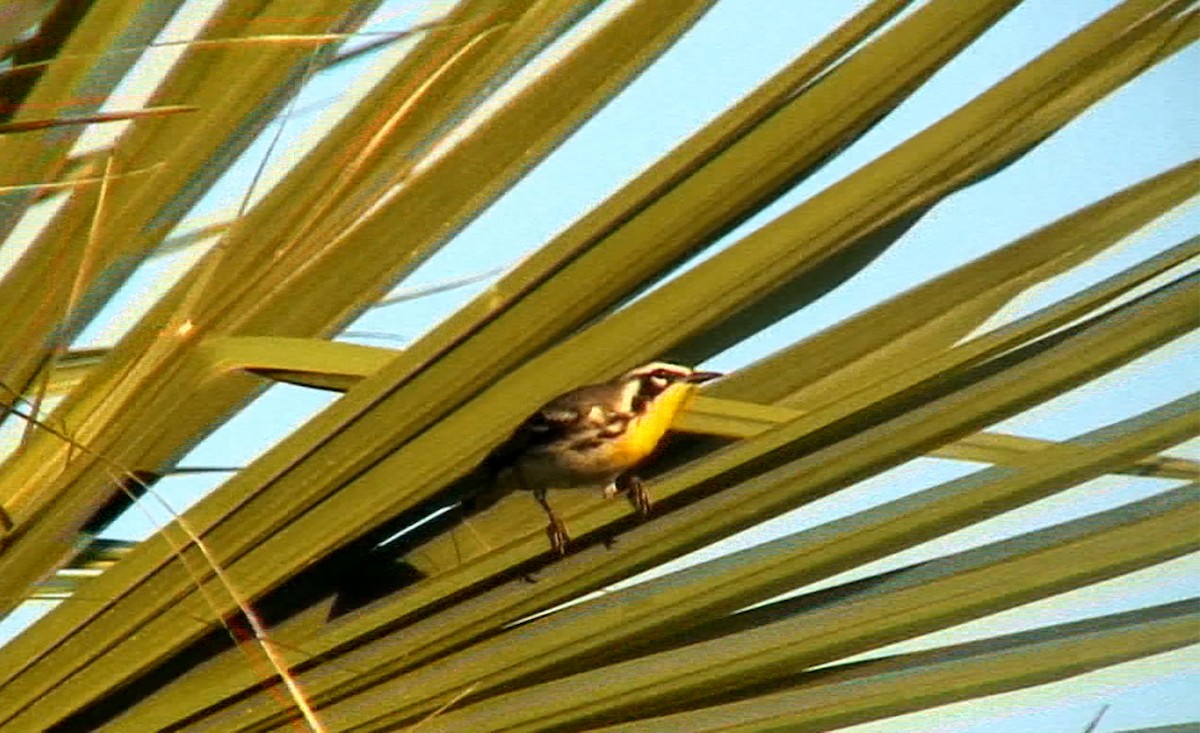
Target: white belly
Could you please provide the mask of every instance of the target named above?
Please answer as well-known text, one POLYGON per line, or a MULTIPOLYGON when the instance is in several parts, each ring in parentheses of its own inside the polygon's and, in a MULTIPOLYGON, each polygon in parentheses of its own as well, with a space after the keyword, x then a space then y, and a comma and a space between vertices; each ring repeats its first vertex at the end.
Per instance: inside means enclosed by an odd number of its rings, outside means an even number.
POLYGON ((537 453, 524 457, 518 464, 514 472, 521 488, 532 490, 547 488, 577 488, 604 487, 610 484, 628 467, 627 462, 619 461, 610 446, 606 445, 592 450, 551 454, 547 453, 537 453))

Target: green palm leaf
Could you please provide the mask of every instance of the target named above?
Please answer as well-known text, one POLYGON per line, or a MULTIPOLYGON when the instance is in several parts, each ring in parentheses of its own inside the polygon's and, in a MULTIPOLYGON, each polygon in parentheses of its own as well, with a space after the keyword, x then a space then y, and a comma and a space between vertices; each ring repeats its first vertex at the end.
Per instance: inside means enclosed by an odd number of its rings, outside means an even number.
POLYGON ((689 32, 716 0, 461 0, 384 46, 371 83, 336 121, 316 127, 282 173, 267 172, 236 215, 187 218, 320 69, 353 63, 338 49, 380 3, 221 2, 142 109, 187 105, 188 115, 134 116, 110 147, 82 154, 72 147, 100 105, 181 3, 95 1, 88 11, 36 26, 41 10, 27 3, 0 21, 12 68, 0 73, 14 128, 0 138, 0 228, 8 237, 0 290, 0 398, 9 425, 33 421, 0 468, 0 605, 5 614, 33 598, 68 599, 5 644, 0 659, 0 730, 267 731, 297 719, 294 691, 280 697, 281 666, 329 731, 826 731, 1055 680, 1196 643, 1196 602, 1174 602, 913 652, 885 648, 1159 564, 1200 549, 1194 524, 1200 463, 1164 453, 1200 432, 1195 394, 1059 441, 997 426, 1185 338, 1199 323, 1194 232, 1017 319, 1007 314, 1026 293, 1115 251, 1196 196, 1200 161, 1158 171, 960 266, 958 253, 927 252, 925 282, 803 339, 792 334, 697 397, 647 477, 655 514, 641 523, 630 506, 577 492, 550 492, 574 540, 570 557, 553 557, 536 504, 519 494, 466 521, 453 510, 411 527, 480 485, 473 468, 540 402, 656 357, 701 362, 768 331, 901 250, 910 232, 976 185, 999 179, 1096 105, 1197 40, 1200 14, 1178 0, 1124 0, 925 129, 805 199, 794 193, 880 127, 938 73, 1004 21, 1020 0, 875 0, 501 275, 458 278, 383 300, 689 32), (113 543, 99 526, 147 490, 166 496, 178 462, 277 381, 335 391, 338 398, 145 541, 113 543), (878 573, 873 564, 1106 475, 1166 481, 1155 494, 878 573), (928 455, 991 465, 683 568, 672 562, 928 455), (333 341, 371 308, 447 292, 460 284, 484 289, 402 350, 333 341), (70 346, 143 263, 187 254, 199 258, 111 348, 70 346), (49 57, 21 68, 20 39, 42 33, 49 57), (270 638, 231 641, 251 605, 270 638), (336 605, 357 577, 363 606, 336 605))

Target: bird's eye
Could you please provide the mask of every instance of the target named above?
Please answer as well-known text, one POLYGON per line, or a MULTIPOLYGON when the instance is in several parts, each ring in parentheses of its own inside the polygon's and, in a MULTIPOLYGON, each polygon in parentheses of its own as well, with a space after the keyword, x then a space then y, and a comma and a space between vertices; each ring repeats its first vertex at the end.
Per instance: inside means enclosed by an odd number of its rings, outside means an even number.
POLYGON ((652 385, 658 389, 662 389, 670 384, 670 379, 664 376, 655 373, 650 380, 652 385))

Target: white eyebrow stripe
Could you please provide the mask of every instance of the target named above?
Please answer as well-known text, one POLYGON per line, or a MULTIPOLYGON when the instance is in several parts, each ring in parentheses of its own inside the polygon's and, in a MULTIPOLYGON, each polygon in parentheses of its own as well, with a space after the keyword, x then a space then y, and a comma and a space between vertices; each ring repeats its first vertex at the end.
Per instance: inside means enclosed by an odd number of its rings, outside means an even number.
POLYGON ((681 376, 686 376, 692 373, 693 370, 684 366, 667 362, 654 361, 636 368, 625 373, 625 378, 632 378, 636 376, 647 376, 659 369, 675 373, 681 376))
POLYGON ((633 411, 634 400, 640 391, 641 387, 640 380, 635 378, 628 381, 623 386, 620 394, 619 405, 620 412, 628 413, 633 411))

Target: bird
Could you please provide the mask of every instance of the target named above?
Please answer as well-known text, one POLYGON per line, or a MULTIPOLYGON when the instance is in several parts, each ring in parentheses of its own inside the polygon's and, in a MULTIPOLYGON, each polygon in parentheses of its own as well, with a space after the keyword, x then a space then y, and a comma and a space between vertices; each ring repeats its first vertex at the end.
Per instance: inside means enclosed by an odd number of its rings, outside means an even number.
POLYGON ((635 471, 653 452, 666 433, 675 415, 686 406, 699 384, 724 376, 720 372, 704 371, 657 360, 631 370, 610 381, 579 387, 552 399, 523 421, 514 432, 488 455, 481 466, 496 486, 508 485, 531 492, 546 514, 549 522, 547 529, 553 551, 564 556, 570 539, 564 524, 549 504, 547 494, 549 488, 601 488, 608 499, 626 493, 640 514, 648 514, 651 502, 635 471))

